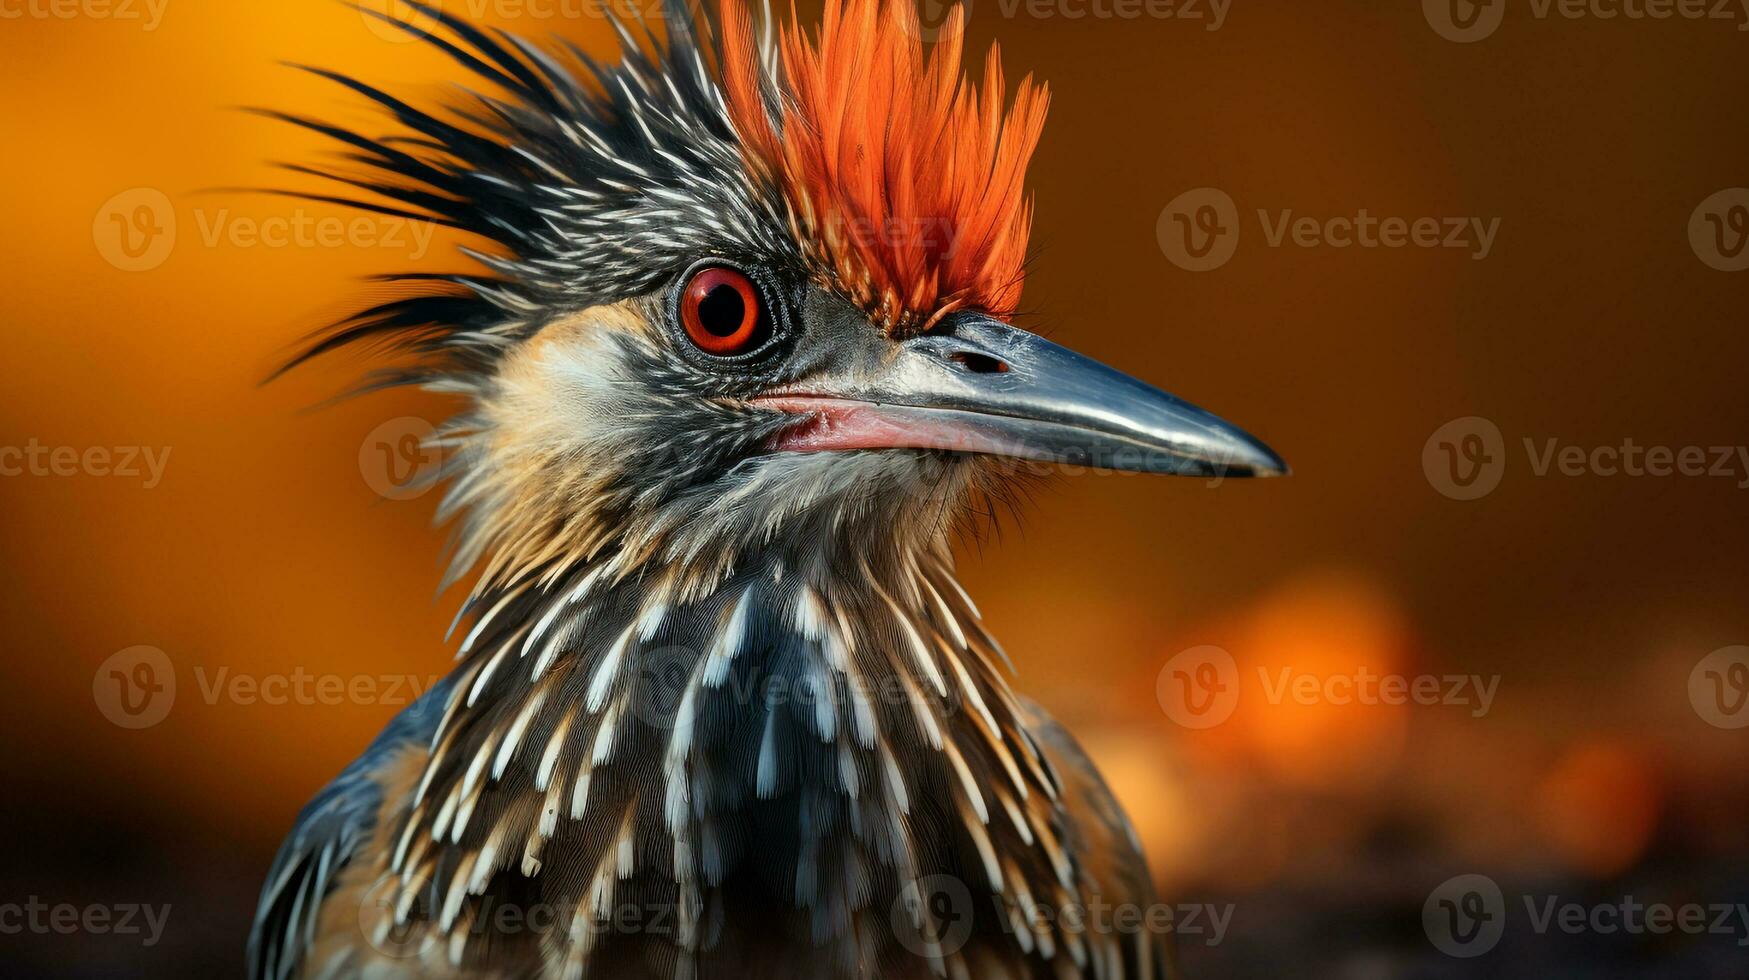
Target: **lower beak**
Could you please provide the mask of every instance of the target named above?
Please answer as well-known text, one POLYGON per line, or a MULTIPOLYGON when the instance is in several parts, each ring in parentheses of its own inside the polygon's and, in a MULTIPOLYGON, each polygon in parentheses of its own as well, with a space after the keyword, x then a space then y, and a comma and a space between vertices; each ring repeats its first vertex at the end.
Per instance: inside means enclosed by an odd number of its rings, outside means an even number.
POLYGON ((807 418, 777 437, 778 451, 832 451, 887 448, 917 448, 988 454, 1112 470, 1212 477, 1277 476, 1289 472, 1284 460, 1256 438, 1203 410, 1118 371, 993 318, 964 314, 951 318, 945 329, 899 343, 897 356, 876 365, 821 378, 757 399, 755 403, 807 418))

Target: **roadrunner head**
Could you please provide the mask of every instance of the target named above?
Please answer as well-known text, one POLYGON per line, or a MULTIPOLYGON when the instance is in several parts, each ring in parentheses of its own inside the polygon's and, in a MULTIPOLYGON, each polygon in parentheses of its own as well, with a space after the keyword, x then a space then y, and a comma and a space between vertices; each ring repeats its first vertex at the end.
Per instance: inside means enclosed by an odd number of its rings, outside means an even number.
MULTIPOLYGON (((483 272, 400 276, 412 292, 362 312, 316 342, 304 358, 359 342, 386 344, 398 358, 372 385, 416 384, 463 397, 467 407, 440 431, 449 489, 441 512, 460 521, 453 576, 479 570, 458 665, 407 788, 385 797, 383 851, 353 873, 389 887, 393 924, 429 930, 452 964, 490 960, 507 974, 556 958, 570 977, 637 944, 603 937, 591 921, 616 893, 673 903, 682 913, 668 954, 686 964, 703 949, 769 947, 785 973, 827 976, 900 961, 867 920, 935 873, 975 874, 1012 902, 1050 895, 1061 905, 1100 889, 1096 857, 1078 858, 1057 797, 1064 790, 996 665, 1001 655, 952 575, 947 533, 970 496, 1000 484, 1012 459, 1177 474, 1271 475, 1284 467, 1262 444, 1197 408, 1010 325, 1021 290, 1031 210, 1022 182, 1047 110, 1044 89, 1022 80, 1012 98, 994 50, 979 84, 961 77, 963 17, 954 11, 928 49, 907 0, 830 0, 818 31, 754 22, 738 0, 727 0, 714 23, 671 3, 664 41, 621 24, 622 59, 606 66, 571 48, 552 52, 415 2, 431 27, 389 21, 451 55, 491 91, 433 113, 342 75, 319 72, 390 110, 403 131, 379 139, 297 116, 280 116, 344 143, 349 167, 318 173, 360 191, 322 199, 454 227, 483 272), (578 911, 565 939, 473 943, 467 927, 489 895, 531 896, 578 911), (800 918, 723 917, 735 900, 800 918), (816 950, 821 968, 810 973, 797 949, 816 950)), ((265 901, 258 947, 272 964, 309 920, 275 912, 292 866, 265 901)), ((931 971, 943 975, 954 953, 924 944, 931 971)), ((1026 950, 1087 954, 1026 933, 1026 950)))
POLYGON ((363 339, 385 339, 416 359, 383 379, 466 394, 475 406, 445 431, 454 482, 446 510, 464 515, 458 569, 485 562, 487 587, 614 550, 625 574, 654 559, 702 588, 774 541, 829 541, 866 529, 865 552, 878 557, 878 540, 922 541, 942 532, 979 482, 1000 478, 999 457, 1178 473, 1276 473, 1281 463, 1254 440, 1192 407, 1009 325, 1022 285, 1031 211, 1022 180, 1045 118, 1047 92, 1025 79, 1009 104, 998 52, 991 50, 981 85, 961 78, 962 15, 953 13, 928 51, 909 3, 866 0, 829 3, 819 32, 754 24, 738 0, 727 0, 714 33, 678 6, 668 11, 666 43, 622 29, 624 61, 606 67, 573 50, 558 55, 425 8, 440 32, 399 25, 448 51, 497 91, 448 114, 428 114, 357 81, 330 76, 388 107, 413 136, 378 140, 296 118, 345 142, 368 171, 325 174, 394 202, 363 206, 447 223, 488 243, 472 253, 491 274, 415 278, 440 288, 371 309, 322 340, 312 354, 363 339))

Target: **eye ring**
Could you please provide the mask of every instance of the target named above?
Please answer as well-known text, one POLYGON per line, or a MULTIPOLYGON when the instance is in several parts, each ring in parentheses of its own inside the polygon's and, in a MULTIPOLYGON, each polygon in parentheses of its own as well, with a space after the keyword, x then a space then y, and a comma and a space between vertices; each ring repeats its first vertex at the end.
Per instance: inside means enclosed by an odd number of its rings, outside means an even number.
POLYGON ((746 274, 727 266, 710 264, 693 272, 681 291, 678 302, 681 323, 688 338, 699 350, 716 357, 731 357, 746 353, 761 345, 770 334, 770 317, 759 288, 746 274))

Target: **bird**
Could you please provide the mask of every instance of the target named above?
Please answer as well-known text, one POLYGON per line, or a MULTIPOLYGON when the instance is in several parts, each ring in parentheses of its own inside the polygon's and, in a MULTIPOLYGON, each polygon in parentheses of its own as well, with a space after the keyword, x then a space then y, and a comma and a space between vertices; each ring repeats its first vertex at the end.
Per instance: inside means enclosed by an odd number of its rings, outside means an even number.
POLYGON ((419 386, 457 404, 429 439, 443 460, 428 475, 454 539, 445 584, 467 581, 452 672, 400 715, 299 814, 265 879, 246 950, 251 977, 856 978, 1164 978, 1178 976, 1166 929, 1099 928, 1090 911, 1159 903, 1135 830, 1071 734, 1011 685, 1012 666, 956 574, 955 546, 968 525, 1029 482, 1069 466, 1188 476, 1277 476, 1288 468, 1263 442, 1200 408, 1016 325, 1034 212, 1025 177, 1046 117, 1049 89, 1027 77, 1012 89, 993 46, 978 80, 964 69, 966 13, 957 7, 927 36, 911 0, 827 0, 817 24, 728 0, 707 11, 669 0, 656 17, 610 16, 618 57, 600 61, 566 41, 535 43, 418 0, 404 17, 366 12, 447 55, 470 80, 426 109, 345 73, 308 67, 386 113, 379 135, 272 108, 259 111, 337 142, 343 164, 291 167, 331 183, 316 199, 451 228, 468 268, 408 271, 372 303, 301 345, 284 369, 342 349, 366 349, 379 363, 356 390, 419 386))

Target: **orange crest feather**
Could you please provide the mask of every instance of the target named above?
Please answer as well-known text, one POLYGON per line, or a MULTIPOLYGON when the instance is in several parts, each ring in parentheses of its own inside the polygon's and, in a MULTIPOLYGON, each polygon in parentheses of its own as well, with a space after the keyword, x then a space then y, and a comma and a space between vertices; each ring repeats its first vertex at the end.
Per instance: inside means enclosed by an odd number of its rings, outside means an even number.
POLYGON ((728 109, 754 168, 779 186, 789 203, 798 238, 844 290, 894 334, 918 333, 954 309, 975 308, 1006 319, 1018 305, 1033 210, 1022 184, 1045 119, 1049 91, 1026 77, 1007 111, 999 48, 991 47, 981 88, 960 75, 965 16, 958 6, 950 13, 926 57, 913 0, 827 0, 822 29, 810 39, 795 22, 781 31, 779 91, 771 92, 749 17, 740 0, 723 0, 723 70, 728 109))

